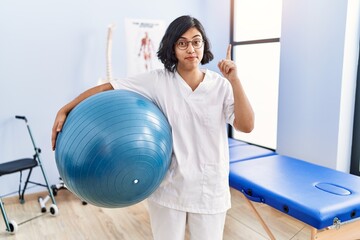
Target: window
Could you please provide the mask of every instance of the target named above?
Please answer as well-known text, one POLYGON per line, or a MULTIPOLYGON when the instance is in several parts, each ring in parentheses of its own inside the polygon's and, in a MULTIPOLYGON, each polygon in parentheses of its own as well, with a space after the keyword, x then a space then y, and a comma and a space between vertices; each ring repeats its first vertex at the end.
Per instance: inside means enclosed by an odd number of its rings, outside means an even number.
POLYGON ((231 22, 230 37, 233 48, 233 59, 237 63, 239 76, 255 112, 255 128, 250 134, 246 134, 232 130, 231 135, 235 138, 251 143, 273 149, 276 149, 277 120, 278 98, 280 51, 281 17, 282 9, 282 0, 231 0, 231 22))

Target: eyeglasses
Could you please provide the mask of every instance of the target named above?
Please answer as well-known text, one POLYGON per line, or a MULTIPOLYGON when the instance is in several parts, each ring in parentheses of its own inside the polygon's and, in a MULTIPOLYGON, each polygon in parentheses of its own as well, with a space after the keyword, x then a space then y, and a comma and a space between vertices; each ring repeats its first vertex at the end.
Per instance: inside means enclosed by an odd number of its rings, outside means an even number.
POLYGON ((191 41, 182 40, 178 40, 176 43, 176 46, 181 50, 185 50, 189 47, 188 46, 190 42, 191 44, 194 49, 198 49, 202 47, 204 42, 206 42, 200 38, 196 38, 191 41))

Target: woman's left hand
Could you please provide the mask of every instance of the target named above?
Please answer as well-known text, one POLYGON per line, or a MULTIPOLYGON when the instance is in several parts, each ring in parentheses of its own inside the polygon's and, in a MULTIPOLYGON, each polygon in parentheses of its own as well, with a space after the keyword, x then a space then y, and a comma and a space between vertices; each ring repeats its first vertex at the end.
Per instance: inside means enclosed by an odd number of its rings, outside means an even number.
POLYGON ((231 44, 229 44, 227 49, 226 58, 222 60, 218 63, 218 67, 221 72, 225 78, 227 78, 230 82, 235 81, 238 79, 237 71, 237 67, 234 61, 231 60, 231 44))

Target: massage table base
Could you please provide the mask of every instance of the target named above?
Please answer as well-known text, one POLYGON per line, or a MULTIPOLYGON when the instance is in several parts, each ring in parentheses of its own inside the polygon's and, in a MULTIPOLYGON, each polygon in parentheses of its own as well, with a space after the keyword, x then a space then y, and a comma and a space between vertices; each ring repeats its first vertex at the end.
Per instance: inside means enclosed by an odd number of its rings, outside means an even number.
POLYGON ((311 240, 359 240, 360 238, 360 222, 358 219, 357 221, 347 222, 340 224, 337 228, 336 226, 330 227, 320 230, 317 229, 311 226, 308 227, 311 229, 311 240))
MULTIPOLYGON (((306 227, 310 230, 310 240, 360 240, 360 221, 359 220, 355 221, 350 221, 343 223, 334 223, 334 225, 320 230, 313 227, 307 224, 306 223, 306 227)), ((276 240, 276 239, 271 230, 254 205, 253 202, 248 199, 245 194, 243 198, 252 211, 259 222, 271 240, 276 240)), ((292 216, 286 215, 290 217, 292 216)), ((285 213, 280 213, 283 214, 285 213)))
POLYGON ((246 202, 250 208, 254 213, 257 219, 260 223, 270 238, 271 240, 275 240, 275 238, 270 229, 267 225, 266 223, 257 210, 250 200, 245 196, 244 197, 244 198, 246 202))

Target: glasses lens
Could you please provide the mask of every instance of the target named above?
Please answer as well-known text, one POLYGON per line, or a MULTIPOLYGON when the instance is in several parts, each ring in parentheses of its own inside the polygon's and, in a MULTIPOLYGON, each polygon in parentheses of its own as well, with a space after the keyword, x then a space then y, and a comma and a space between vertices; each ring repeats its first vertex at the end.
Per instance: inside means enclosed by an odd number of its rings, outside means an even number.
POLYGON ((203 43, 203 40, 199 39, 194 39, 192 42, 192 46, 197 49, 202 47, 203 43))
POLYGON ((178 48, 182 50, 185 50, 187 48, 188 44, 186 41, 178 41, 177 44, 178 48))

